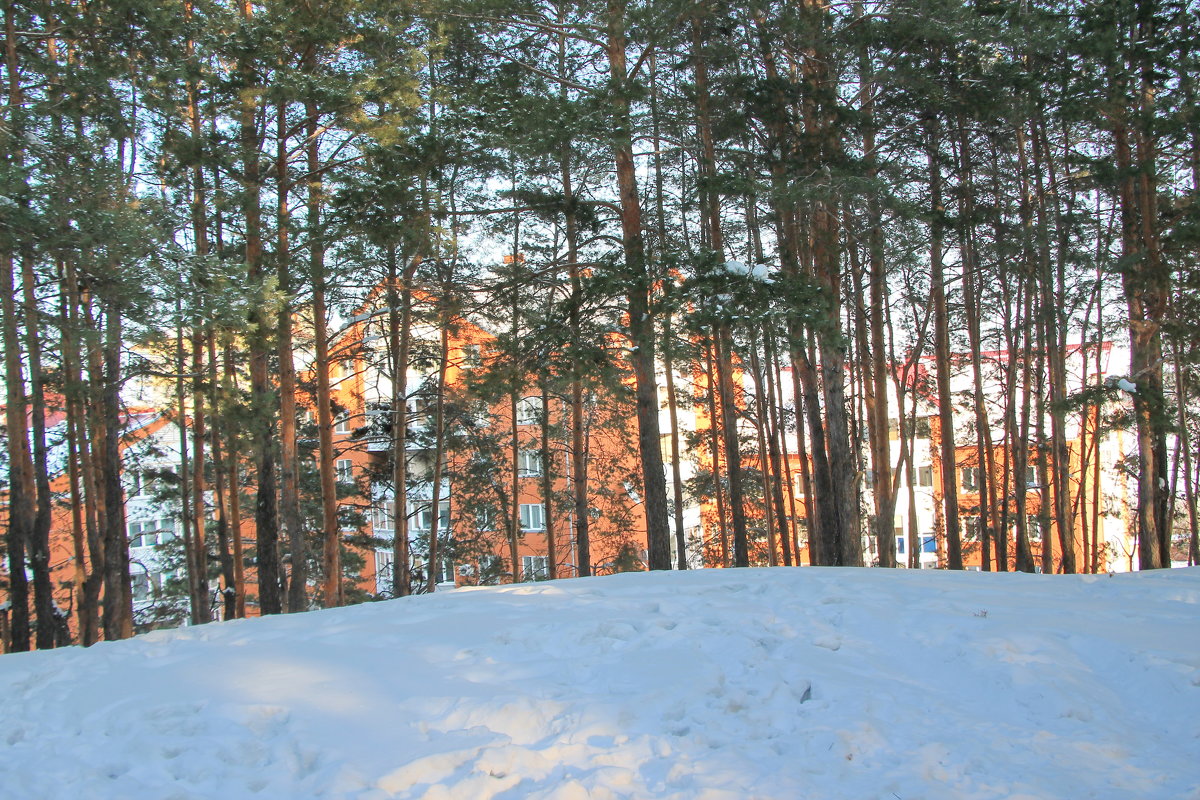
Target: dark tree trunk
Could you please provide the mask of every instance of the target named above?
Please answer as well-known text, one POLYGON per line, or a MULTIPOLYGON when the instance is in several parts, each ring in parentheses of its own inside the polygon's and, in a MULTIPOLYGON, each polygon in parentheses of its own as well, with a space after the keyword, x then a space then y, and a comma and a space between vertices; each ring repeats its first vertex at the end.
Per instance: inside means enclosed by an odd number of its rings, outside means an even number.
POLYGON ((657 396, 655 331, 650 306, 651 283, 647 265, 633 152, 632 122, 627 83, 625 20, 625 0, 609 0, 607 11, 607 32, 606 47, 612 85, 611 108, 613 123, 612 139, 619 193, 623 248, 625 257, 624 276, 627 282, 627 306, 631 347, 629 358, 634 373, 639 454, 642 468, 643 497, 649 553, 649 567, 653 570, 670 569, 670 533, 667 519, 666 484, 661 454, 657 396))

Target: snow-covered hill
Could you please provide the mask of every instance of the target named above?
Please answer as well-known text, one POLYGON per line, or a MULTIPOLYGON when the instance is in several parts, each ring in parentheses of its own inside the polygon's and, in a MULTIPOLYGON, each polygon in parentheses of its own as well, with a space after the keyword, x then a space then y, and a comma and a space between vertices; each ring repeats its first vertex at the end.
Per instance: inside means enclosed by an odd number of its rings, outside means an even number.
POLYGON ((452 798, 462 800, 537 798, 844 798, 920 800, 939 798, 1198 798, 1200 790, 1200 569, 1093 577, 802 568, 628 575, 456 592, 282 618, 224 623, 81 649, 0 657, 0 798, 106 798, 452 798))

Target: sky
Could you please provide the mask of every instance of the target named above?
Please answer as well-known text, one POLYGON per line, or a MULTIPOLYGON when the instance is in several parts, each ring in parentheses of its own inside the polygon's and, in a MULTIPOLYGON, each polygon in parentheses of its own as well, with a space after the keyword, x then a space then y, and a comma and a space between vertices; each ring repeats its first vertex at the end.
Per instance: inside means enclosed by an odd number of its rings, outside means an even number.
POLYGON ((0 796, 8 798, 294 798, 633 799, 859 798, 874 800, 1086 798, 1200 798, 1200 568, 1117 575, 1073 576, 818 568, 766 568, 630 574, 453 591, 286 617, 234 621, 143 635, 127 641, 0 657, 0 796))

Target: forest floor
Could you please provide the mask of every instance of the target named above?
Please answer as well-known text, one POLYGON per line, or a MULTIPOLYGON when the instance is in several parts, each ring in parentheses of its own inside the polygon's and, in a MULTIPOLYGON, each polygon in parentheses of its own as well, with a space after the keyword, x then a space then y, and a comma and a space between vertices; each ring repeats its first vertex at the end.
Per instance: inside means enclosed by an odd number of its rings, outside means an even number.
POLYGON ((1108 577, 798 568, 636 574, 455 591, 350 608, 152 633, 119 643, 0 657, 0 797, 85 799, 394 798, 602 800, 606 798, 948 800, 995 798, 1200 799, 1200 568, 1108 577))

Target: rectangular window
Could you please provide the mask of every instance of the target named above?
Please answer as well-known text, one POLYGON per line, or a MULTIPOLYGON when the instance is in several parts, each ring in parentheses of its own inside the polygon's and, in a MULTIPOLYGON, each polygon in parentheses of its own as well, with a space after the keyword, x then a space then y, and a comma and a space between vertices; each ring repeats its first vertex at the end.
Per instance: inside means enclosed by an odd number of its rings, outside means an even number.
POLYGON ((523 397, 518 403, 516 424, 521 425, 530 425, 541 424, 543 416, 542 398, 538 396, 523 397))
POLYGON ((911 418, 905 418, 904 423, 904 430, 906 438, 927 439, 930 437, 930 423, 928 417, 917 417, 915 420, 911 418))
POLYGON ((477 510, 475 518, 475 529, 482 532, 495 530, 495 521, 496 517, 494 509, 490 507, 484 507, 477 510))
POLYGON ((1025 479, 1027 487, 1038 487, 1039 484, 1035 465, 1029 465, 1026 469, 1026 477, 1025 479))
POLYGON ((174 526, 174 520, 169 518, 159 518, 161 519, 127 523, 127 531, 131 548, 144 547, 151 547, 169 541, 174 538, 175 533, 174 526))
POLYGON ((906 538, 902 535, 896 535, 896 551, 897 555, 906 555, 906 544, 907 546, 906 538))
MULTIPOLYGON (((432 523, 433 512, 431 503, 426 502, 421 504, 419 508, 412 517, 411 526, 421 531, 430 531, 432 523)), ((450 514, 449 501, 440 501, 439 527, 442 532, 448 530, 450 521, 450 514)))
POLYGON ((535 581, 546 580, 550 578, 548 557, 544 556, 533 556, 527 555, 522 557, 522 578, 526 581, 535 581))
POLYGON ((540 531, 545 529, 543 504, 520 504, 520 517, 521 529, 525 531, 540 531))
POLYGON ((352 377, 355 373, 354 359, 346 359, 341 361, 340 367, 342 376, 345 377, 352 377))
POLYGON ((353 483, 353 461, 350 459, 340 459, 336 461, 335 469, 337 482, 342 483, 353 483))
POLYGON ((1041 519, 1035 516, 1027 516, 1027 526, 1026 524, 1027 535, 1030 542, 1041 542, 1043 538, 1042 522, 1041 519))
POLYGON ((931 487, 933 484, 933 474, 931 465, 925 465, 918 468, 918 485, 922 487, 931 487))
POLYGON ((937 552, 936 543, 936 538, 932 535, 923 535, 921 538, 921 553, 929 553, 933 554, 937 552))
POLYGON ((454 583, 456 580, 454 564, 451 560, 445 559, 439 559, 436 569, 435 581, 440 584, 447 583, 454 583))
POLYGON ((151 595, 151 577, 145 572, 139 571, 134 572, 131 576, 131 588, 134 601, 144 601, 150 599, 151 595))
POLYGON ((964 537, 966 542, 979 542, 981 539, 980 533, 981 529, 980 522, 980 518, 976 516, 968 516, 964 518, 964 537))
POLYGON ((377 532, 394 530, 394 517, 395 505, 394 501, 389 500, 387 501, 382 501, 372 509, 371 516, 372 529, 377 532))
POLYGON ((979 467, 964 467, 960 469, 961 483, 963 489, 967 491, 978 491, 979 487, 979 467))
POLYGON ((333 432, 337 434, 348 434, 351 432, 350 425, 350 419, 348 414, 339 414, 334 420, 333 432))
POLYGON ((482 366, 482 360, 480 346, 477 344, 465 344, 462 349, 462 365, 464 369, 474 369, 482 366))
POLYGON ((540 450, 521 450, 519 454, 518 477, 530 477, 542 475, 542 462, 540 450))
POLYGON ((375 553, 375 559, 376 575, 375 579, 376 587, 376 594, 390 595, 392 590, 394 556, 393 551, 377 549, 375 553))

